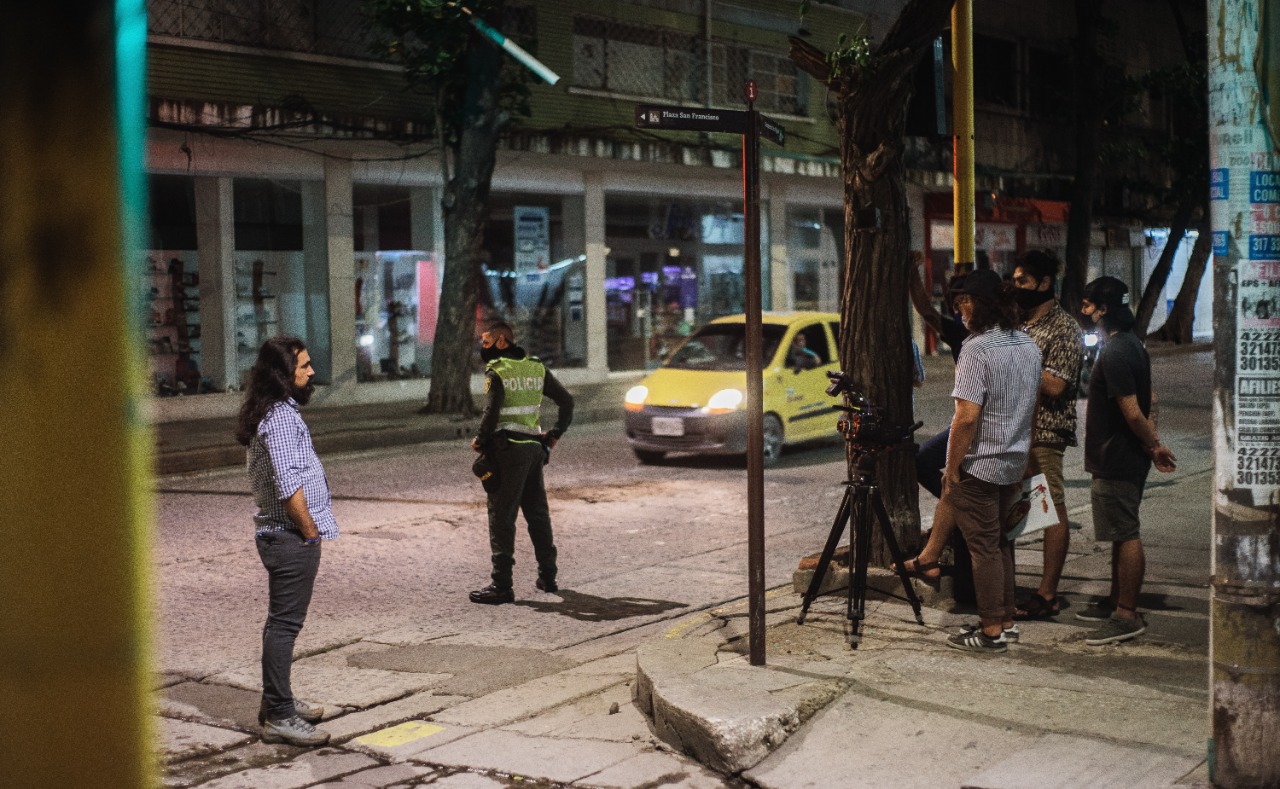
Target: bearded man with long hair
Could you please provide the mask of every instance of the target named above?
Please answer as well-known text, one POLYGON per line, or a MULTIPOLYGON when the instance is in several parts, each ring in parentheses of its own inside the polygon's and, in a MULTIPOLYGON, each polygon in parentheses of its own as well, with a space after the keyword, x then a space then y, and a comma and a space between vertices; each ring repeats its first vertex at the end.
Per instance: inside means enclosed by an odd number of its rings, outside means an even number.
POLYGON ((236 439, 247 448, 247 469, 258 509, 254 518, 256 547, 269 579, 269 607, 262 638, 262 698, 259 713, 263 742, 284 742, 301 747, 327 744, 330 735, 312 725, 323 718, 324 709, 295 699, 291 687, 291 667, 294 643, 304 623, 321 557, 321 541, 338 538, 327 480, 298 407, 308 403, 314 390, 312 361, 303 341, 292 337, 274 337, 263 343, 251 372, 236 427, 236 439))

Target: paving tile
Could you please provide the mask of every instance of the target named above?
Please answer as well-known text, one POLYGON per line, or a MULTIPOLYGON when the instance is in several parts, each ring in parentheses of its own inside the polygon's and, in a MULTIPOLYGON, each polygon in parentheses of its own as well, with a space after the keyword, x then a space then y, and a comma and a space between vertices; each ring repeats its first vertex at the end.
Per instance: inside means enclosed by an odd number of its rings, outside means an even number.
POLYGON ((651 735, 646 719, 632 701, 630 685, 623 683, 604 691, 552 709, 528 719, 515 722, 504 727, 505 730, 518 732, 526 735, 606 740, 618 742, 650 741, 651 735), (617 712, 609 713, 615 704, 617 712))
POLYGON ((639 745, 596 741, 533 737, 502 730, 487 730, 431 749, 422 759, 433 764, 499 771, 515 776, 538 778, 568 783, 578 780, 631 758, 641 752, 639 745))
POLYGON ((334 742, 340 742, 399 723, 415 719, 422 719, 449 707, 469 701, 465 696, 436 696, 429 693, 417 693, 410 696, 339 717, 324 723, 323 728, 331 734, 334 742))
POLYGON ((511 785, 494 778, 479 774, 467 772, 460 772, 440 779, 430 784, 431 789, 508 789, 511 785))
POLYGON ((1049 735, 967 780, 964 785, 973 789, 1015 789, 1028 786, 1122 786, 1128 789, 1162 789, 1175 783, 1204 760, 1197 756, 1179 756, 1163 750, 1122 745, 1092 739, 1055 735, 1049 735), (1081 758, 1081 753, 1088 753, 1088 758, 1081 758))
POLYGON ((230 774, 201 785, 201 789, 297 789, 326 781, 376 765, 377 761, 365 755, 329 748, 307 753, 292 760, 230 774))
POLYGON ((474 734, 477 730, 467 727, 438 724, 422 720, 413 720, 393 725, 347 741, 343 747, 394 762, 403 762, 414 758, 424 752, 446 743, 474 734))
POLYGON ((516 687, 498 691, 478 699, 453 707, 434 716, 437 721, 475 727, 499 726, 532 716, 542 711, 620 683, 620 677, 612 674, 599 675, 562 673, 540 678, 516 687))
POLYGON ((632 789, 636 787, 679 787, 683 789, 724 789, 727 785, 722 777, 689 760, 668 753, 652 752, 640 754, 582 779, 578 784, 603 789, 632 789))
MULTIPOLYGON (((291 679, 292 687, 297 697, 330 706, 363 709, 429 689, 447 679, 448 675, 410 673, 358 668, 329 664, 317 664, 312 658, 294 662, 291 679)), ((256 663, 227 671, 210 678, 209 681, 255 691, 261 691, 260 666, 256 663)))
POLYGON ((162 740, 162 751, 166 761, 175 761, 221 751, 243 744, 254 738, 249 735, 240 732, 172 718, 161 718, 159 724, 162 740))

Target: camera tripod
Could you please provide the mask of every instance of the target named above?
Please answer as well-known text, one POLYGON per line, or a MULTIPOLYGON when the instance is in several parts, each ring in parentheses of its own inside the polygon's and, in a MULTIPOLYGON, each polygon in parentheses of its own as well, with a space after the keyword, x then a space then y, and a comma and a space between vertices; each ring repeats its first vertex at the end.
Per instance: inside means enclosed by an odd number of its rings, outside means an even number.
POLYGON ((811 603, 817 597, 830 563, 847 524, 851 530, 850 582, 847 591, 846 612, 851 624, 850 645, 854 650, 859 646, 865 611, 866 585, 873 517, 878 522, 918 624, 923 625, 920 601, 903 566, 904 560, 892 528, 876 482, 875 469, 876 451, 864 450, 857 458, 849 478, 844 482, 845 492, 809 587, 802 597, 803 602, 797 623, 803 624, 811 603))

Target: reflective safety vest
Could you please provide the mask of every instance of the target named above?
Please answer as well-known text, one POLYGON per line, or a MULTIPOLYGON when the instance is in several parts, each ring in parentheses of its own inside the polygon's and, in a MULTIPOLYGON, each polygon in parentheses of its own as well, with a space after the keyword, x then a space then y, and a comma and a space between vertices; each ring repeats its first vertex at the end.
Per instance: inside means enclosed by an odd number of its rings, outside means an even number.
POLYGON ((488 370, 496 373, 502 381, 504 392, 503 404, 495 430, 541 436, 539 419, 546 369, 542 363, 534 357, 519 359, 501 357, 487 364, 488 370))

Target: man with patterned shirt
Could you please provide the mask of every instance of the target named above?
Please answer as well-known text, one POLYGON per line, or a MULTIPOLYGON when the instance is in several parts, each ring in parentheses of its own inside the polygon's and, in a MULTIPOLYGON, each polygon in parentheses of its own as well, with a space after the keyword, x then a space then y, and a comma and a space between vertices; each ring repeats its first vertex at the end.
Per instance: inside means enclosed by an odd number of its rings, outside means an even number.
POLYGON ((1037 592, 1018 607, 1015 617, 1018 621, 1054 617, 1061 611, 1057 591, 1069 545, 1069 527, 1066 508, 1063 465, 1066 446, 1076 446, 1076 400, 1083 348, 1083 334, 1077 321, 1060 306, 1054 296, 1059 261, 1044 251, 1030 251, 1019 260, 1013 271, 1015 298, 1024 315, 1023 330, 1032 337, 1042 354, 1042 367, 1038 410, 1033 432, 1031 455, 1035 465, 1045 476, 1056 507, 1057 523, 1044 531, 1043 572, 1037 592))
POLYGON ((277 336, 264 342, 253 366, 237 423, 236 439, 247 448, 247 469, 259 512, 255 516, 257 549, 269 579, 269 609, 263 632, 261 667, 263 692, 259 715, 263 742, 284 742, 301 747, 327 744, 330 735, 312 725, 322 719, 324 710, 293 698, 291 683, 291 666, 295 641, 305 619, 321 557, 320 541, 338 538, 338 526, 332 512, 327 479, 298 406, 307 404, 314 390, 312 360, 301 339, 277 336))

